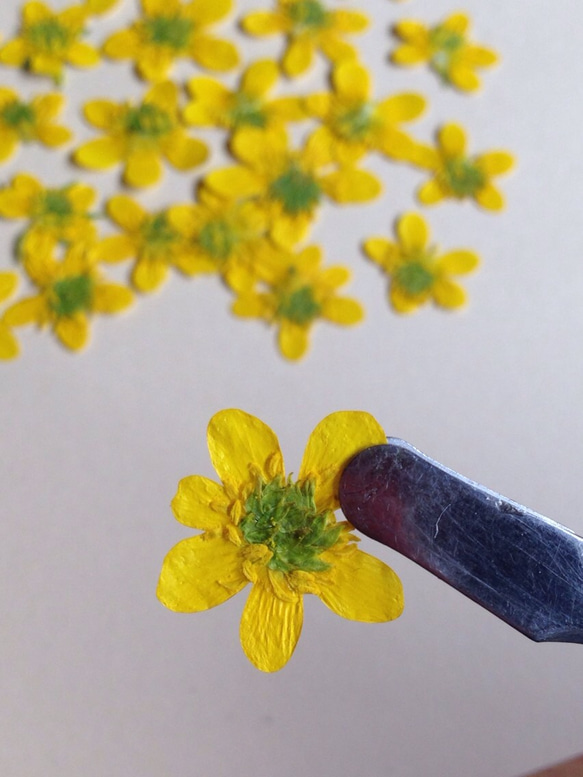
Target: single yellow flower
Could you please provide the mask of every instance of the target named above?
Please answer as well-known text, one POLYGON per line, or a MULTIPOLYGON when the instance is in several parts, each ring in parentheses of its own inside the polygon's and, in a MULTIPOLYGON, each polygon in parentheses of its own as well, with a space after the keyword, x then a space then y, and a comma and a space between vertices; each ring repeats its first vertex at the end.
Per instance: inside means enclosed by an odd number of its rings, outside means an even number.
MULTIPOLYGON (((20 351, 18 342, 4 318, 4 316, 0 316, 0 360, 9 360, 17 357, 20 351)), ((18 276, 12 272, 0 272, 0 302, 3 302, 12 296, 16 289, 18 284, 18 276)))
POLYGON ((149 81, 166 80, 175 58, 189 58, 202 67, 217 71, 230 70, 238 64, 239 58, 236 48, 231 42, 213 37, 207 33, 208 26, 223 19, 232 9, 232 0, 194 0, 184 3, 179 0, 142 0, 143 17, 135 22, 127 29, 116 32, 108 38, 103 47, 103 52, 112 59, 133 59, 139 75, 149 81))
POLYGON ((355 454, 369 446, 387 442, 380 424, 368 413, 353 411, 336 412, 323 419, 310 435, 296 481, 286 475, 283 458, 276 435, 265 423, 239 409, 219 411, 209 422, 207 439, 211 458, 221 484, 196 474, 182 479, 171 505, 177 521, 204 533, 179 542, 165 557, 157 589, 158 598, 169 609, 179 612, 202 612, 227 600, 251 583, 252 587, 243 612, 240 628, 241 645, 249 660, 262 671, 271 672, 281 669, 289 660, 299 639, 303 620, 303 594, 316 594, 330 610, 343 617, 363 622, 385 622, 397 618, 403 610, 402 586, 396 574, 383 562, 357 549, 350 523, 337 522, 333 512, 339 507, 338 486, 342 469, 355 454))
POLYGON ((86 184, 74 183, 59 188, 46 188, 35 178, 29 174, 21 173, 14 176, 9 186, 0 189, 0 217, 12 219, 29 219, 29 225, 20 244, 26 249, 27 242, 38 238, 69 244, 94 242, 96 231, 90 210, 96 198, 96 191, 86 184))
POLYGON ((92 67, 99 62, 99 54, 93 47, 80 41, 89 12, 85 6, 80 5, 72 6, 60 12, 54 12, 43 3, 33 0, 24 5, 22 13, 22 23, 20 35, 7 43, 0 49, 0 64, 16 67, 23 67, 36 74, 50 76, 58 85, 63 80, 63 66, 67 64, 79 67, 92 67))
POLYGON ((419 118, 425 108, 425 100, 417 94, 404 93, 395 95, 380 101, 370 100, 371 87, 369 73, 363 65, 353 61, 347 61, 337 65, 332 74, 333 92, 310 95, 305 99, 306 113, 319 119, 324 124, 312 134, 322 152, 322 157, 345 164, 352 164, 370 151, 379 151, 392 158, 403 159, 403 148, 407 149, 413 141, 400 129, 399 124, 419 118))
POLYGON ((479 265, 479 259, 476 254, 467 250, 458 249, 439 256, 437 246, 429 244, 429 229, 423 218, 414 212, 403 215, 397 222, 396 229, 398 242, 394 243, 380 237, 369 238, 364 244, 364 252, 390 276, 389 300, 398 313, 410 313, 427 302, 432 301, 443 308, 454 309, 463 306, 466 301, 466 294, 463 288, 453 281, 450 276, 470 273, 479 265))
POLYGON ((165 82, 152 86, 140 103, 116 103, 103 99, 90 101, 84 105, 84 116, 90 124, 106 132, 106 136, 88 142, 80 146, 74 154, 74 161, 81 166, 97 170, 103 170, 123 162, 124 166, 123 180, 132 187, 146 187, 157 183, 162 175, 161 156, 179 171, 188 171, 201 164, 208 157, 207 145, 196 139, 188 137, 181 126, 178 105, 178 88, 174 83, 165 82))
POLYGON ((352 10, 332 10, 319 0, 278 0, 276 10, 253 12, 242 19, 242 27, 247 33, 259 36, 283 33, 287 36, 288 43, 282 59, 282 69, 287 76, 294 77, 306 72, 313 62, 315 52, 319 51, 334 63, 347 59, 355 59, 357 55, 356 49, 342 38, 346 35, 362 32, 368 25, 368 18, 362 13, 352 10))
POLYGON ((89 339, 89 318, 97 313, 113 314, 126 309, 134 300, 130 290, 122 285, 108 283, 101 278, 97 270, 97 257, 94 250, 82 244, 76 244, 69 247, 62 261, 58 261, 51 254, 51 242, 45 243, 44 250, 39 240, 35 251, 26 257, 26 267, 29 276, 41 293, 20 300, 8 308, 4 315, 5 323, 11 326, 35 324, 40 328, 50 326, 62 344, 72 350, 81 350, 89 339))
POLYGON ((308 348, 310 329, 319 318, 341 325, 353 325, 363 320, 362 306, 354 299, 337 295, 337 290, 349 280, 351 271, 341 266, 321 267, 322 255, 318 246, 308 246, 296 255, 282 251, 272 251, 256 258, 252 274, 234 273, 229 278, 230 285, 238 295, 232 307, 234 313, 242 317, 259 318, 278 327, 278 343, 281 353, 290 360, 296 360, 304 356, 308 348))
POLYGON ((422 23, 414 20, 402 20, 395 26, 394 32, 404 43, 392 52, 391 59, 397 65, 416 65, 425 61, 437 73, 445 84, 450 84, 464 91, 474 91, 480 87, 480 81, 475 71, 481 68, 490 67, 498 62, 497 54, 489 48, 471 43, 467 37, 470 21, 465 13, 455 13, 436 26, 428 27, 422 23))
POLYGON ((244 127, 253 127, 264 129, 305 118, 302 101, 299 97, 282 97, 269 100, 268 95, 277 81, 279 73, 277 65, 272 60, 261 60, 250 65, 243 73, 237 90, 230 90, 221 83, 208 77, 195 77, 189 81, 188 88, 193 100, 185 107, 183 115, 187 124, 203 127, 219 127, 234 131, 244 127))
POLYGON ((271 237, 279 246, 292 247, 305 236, 324 195, 339 203, 365 202, 374 199, 381 192, 381 184, 373 174, 351 167, 344 167, 331 172, 323 172, 329 160, 323 156, 318 144, 309 139, 304 149, 298 151, 290 149, 284 128, 275 127, 267 131, 250 128, 242 128, 233 139, 232 150, 235 156, 243 164, 211 171, 204 180, 210 189, 225 197, 256 197, 265 209, 269 220, 271 237))
POLYGON ((8 159, 15 151, 19 143, 39 142, 49 147, 56 147, 69 141, 72 137, 72 133, 65 127, 52 123, 62 108, 65 99, 59 94, 48 94, 38 95, 27 101, 21 100, 16 92, 6 87, 0 87, 0 162, 8 159))
POLYGON ((431 205, 448 198, 461 200, 471 198, 482 207, 488 210, 497 211, 504 209, 504 197, 491 181, 491 177, 506 173, 514 167, 514 158, 507 151, 495 151, 469 156, 466 149, 467 144, 465 132, 461 126, 450 123, 441 127, 437 135, 437 149, 421 144, 412 145, 413 154, 409 161, 432 172, 434 176, 419 189, 418 198, 423 205, 431 205))
POLYGON ((166 210, 150 213, 144 210, 136 201, 125 195, 118 195, 109 199, 106 207, 109 218, 123 230, 123 234, 105 238, 95 247, 99 262, 115 263, 130 259, 135 259, 131 277, 133 285, 142 292, 151 292, 158 288, 166 279, 169 267, 173 267, 190 276, 198 270, 198 256, 193 246, 171 223, 166 210))

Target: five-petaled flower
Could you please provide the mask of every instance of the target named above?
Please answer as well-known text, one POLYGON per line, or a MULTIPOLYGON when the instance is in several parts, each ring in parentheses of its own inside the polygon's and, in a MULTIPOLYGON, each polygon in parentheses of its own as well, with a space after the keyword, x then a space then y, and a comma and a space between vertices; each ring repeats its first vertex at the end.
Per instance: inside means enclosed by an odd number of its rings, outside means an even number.
POLYGON ((66 127, 52 123, 62 108, 65 99, 60 94, 44 94, 38 95, 29 100, 21 100, 15 91, 6 87, 0 87, 0 162, 8 159, 15 151, 19 143, 39 142, 49 147, 56 147, 69 141, 73 135, 66 127))
POLYGON ((394 572, 381 561, 357 549, 350 524, 336 521, 334 511, 339 507, 338 485, 343 467, 361 449, 386 442, 385 433, 373 417, 363 412, 334 412, 318 424, 310 436, 296 481, 287 476, 277 437, 262 421, 238 409, 217 412, 208 425, 208 443, 211 459, 221 483, 196 475, 181 479, 172 507, 178 521, 204 533, 178 542, 164 560, 156 594, 165 606, 177 612, 197 612, 221 604, 249 584, 253 584, 242 615, 240 634, 242 648, 252 663, 262 671, 277 671, 287 663, 297 644, 303 623, 303 594, 316 594, 332 610, 343 617, 366 622, 386 622, 399 616, 403 607, 402 585, 394 572))
POLYGON ((455 13, 436 26, 429 27, 416 20, 402 20, 394 27, 394 32, 404 43, 394 50, 391 56, 393 63, 401 65, 415 65, 425 61, 438 74, 444 83, 453 85, 463 91, 474 91, 480 87, 480 80, 474 70, 491 66, 497 63, 498 57, 492 49, 469 42, 467 37, 470 21, 465 13, 455 13))
POLYGON ((149 81, 160 81, 167 78, 175 58, 190 58, 199 65, 212 70, 223 71, 233 68, 239 61, 237 50, 231 42, 211 37, 205 28, 224 18, 232 8, 232 0, 193 0, 184 4, 178 0, 142 0, 143 16, 126 29, 113 33, 104 44, 103 51, 111 59, 133 59, 140 76, 149 81))
POLYGON ((22 13, 23 17, 20 35, 6 43, 0 50, 0 63, 16 67, 24 67, 34 73, 51 77, 57 84, 61 83, 63 76, 63 65, 68 64, 80 67, 91 67, 99 62, 99 54, 93 47, 79 40, 83 34, 86 20, 90 12, 86 6, 80 5, 70 7, 60 12, 54 12, 43 3, 33 0, 24 5, 22 13))
POLYGON ((458 249, 439 256, 437 246, 429 245, 429 232, 427 224, 422 217, 414 213, 404 214, 397 222, 396 231, 399 242, 395 243, 380 237, 369 238, 364 242, 364 252, 390 276, 389 300, 398 313, 410 313, 428 301, 432 301, 442 307, 450 309, 458 308, 466 303, 466 295, 464 289, 451 279, 451 275, 465 274, 474 270, 480 262, 477 255, 467 250, 458 249))
POLYGON ((281 33, 287 34, 288 43, 282 61, 282 69, 286 75, 293 77, 303 74, 312 64, 316 51, 320 51, 333 62, 356 58, 357 53, 355 48, 343 39, 344 35, 362 32, 368 25, 368 18, 363 14, 353 10, 328 8, 321 0, 278 0, 276 10, 253 12, 242 19, 242 28, 250 34, 260 36, 281 33))
MULTIPOLYGON (((15 358, 19 353, 19 345, 11 329, 6 322, 4 316, 0 316, 0 360, 9 360, 15 358)), ((12 296, 16 289, 18 284, 18 277, 15 273, 4 271, 0 273, 0 302, 3 302, 12 296)))
POLYGON ((150 88, 141 102, 120 104, 104 99, 90 101, 85 105, 84 113, 88 122, 107 133, 105 137, 95 139, 80 146, 73 156, 77 164, 92 169, 103 170, 122 162, 125 166, 123 177, 127 184, 134 187, 146 187, 157 183, 162 175, 161 157, 165 157, 168 162, 178 170, 187 171, 201 164, 207 157, 207 146, 199 140, 188 137, 181 126, 178 104, 178 88, 173 82, 163 82, 150 88))

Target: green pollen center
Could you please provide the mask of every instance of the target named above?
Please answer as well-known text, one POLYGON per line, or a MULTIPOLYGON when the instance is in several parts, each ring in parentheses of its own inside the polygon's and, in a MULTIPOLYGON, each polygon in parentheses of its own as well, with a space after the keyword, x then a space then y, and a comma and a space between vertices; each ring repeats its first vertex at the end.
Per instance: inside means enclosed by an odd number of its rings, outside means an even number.
POLYGON ((3 122, 10 127, 17 131, 21 135, 25 137, 30 136, 34 127, 35 117, 34 109, 28 104, 16 100, 3 107, 0 113, 3 122))
POLYGON ((262 544, 268 547, 273 555, 267 565, 270 569, 286 572, 297 570, 312 571, 322 571, 330 567, 318 556, 337 542, 342 527, 335 523, 331 511, 318 512, 314 499, 315 485, 311 479, 301 484, 279 477, 268 483, 261 481, 245 502, 245 515, 239 526, 246 541, 251 544, 262 544))
POLYGON ((54 189, 45 191, 41 196, 38 205, 37 213, 39 218, 45 221, 58 224, 66 222, 74 213, 72 204, 65 190, 54 189))
POLYGON ((472 160, 465 157, 459 157, 447 161, 445 165, 445 178, 446 182, 456 196, 460 197, 471 196, 475 195, 477 191, 483 187, 486 181, 485 175, 482 171, 472 160))
POLYGON ((146 20, 145 25, 146 36, 149 42, 163 46, 167 46, 172 49, 178 51, 185 49, 189 42, 194 25, 191 20, 178 16, 159 16, 146 20))
POLYGON ((270 193, 272 197, 281 202, 284 211, 290 215, 297 215, 301 213, 309 213, 320 200, 321 192, 319 185, 312 177, 302 171, 299 167, 293 165, 270 185, 270 193))
POLYGON ((415 295, 421 294, 429 290, 434 282, 434 277, 430 271, 419 261, 409 261, 398 268, 395 274, 395 280, 408 294, 415 295))
POLYGON ((71 316, 79 312, 89 310, 93 299, 94 283, 91 277, 87 275, 79 275, 62 279, 54 283, 52 287, 52 296, 50 304, 53 311, 57 316, 62 317, 71 316))
POLYGON ((370 103, 363 103, 339 115, 336 120, 336 127, 338 134, 347 139, 352 140, 358 140, 366 137, 371 128, 373 120, 374 108, 370 103))
POLYGON ((127 132, 135 136, 143 138, 156 139, 161 137, 170 132, 173 128, 173 122, 170 115, 153 104, 145 103, 135 107, 129 108, 125 118, 125 127, 127 132))
POLYGON ((50 54, 59 53, 66 49, 70 42, 72 37, 71 32, 56 19, 49 18, 38 22, 28 27, 27 32, 29 38, 34 47, 50 54))
POLYGON ((239 241, 239 238, 232 226, 225 221, 218 219, 207 223, 201 230, 199 236, 199 242, 202 248, 214 259, 221 261, 226 260, 231 254, 239 241))
POLYGON ((142 237, 148 248, 157 253, 165 251, 177 240, 179 236, 169 223, 165 213, 160 213, 147 220, 142 229, 142 237))
POLYGON ((266 124, 266 118, 259 100, 243 93, 237 93, 235 97, 235 101, 230 113, 230 118, 232 123, 235 127, 248 126, 264 128, 266 124))
POLYGON ((296 27, 300 29, 309 29, 314 30, 323 28, 328 24, 329 18, 328 10, 317 0, 299 0, 288 7, 288 13, 291 20, 296 27))
POLYGON ((321 311, 321 305, 315 300, 313 289, 308 285, 303 285, 291 290, 284 288, 281 292, 276 314, 278 318, 283 318, 295 324, 302 325, 308 324, 320 315, 321 311))

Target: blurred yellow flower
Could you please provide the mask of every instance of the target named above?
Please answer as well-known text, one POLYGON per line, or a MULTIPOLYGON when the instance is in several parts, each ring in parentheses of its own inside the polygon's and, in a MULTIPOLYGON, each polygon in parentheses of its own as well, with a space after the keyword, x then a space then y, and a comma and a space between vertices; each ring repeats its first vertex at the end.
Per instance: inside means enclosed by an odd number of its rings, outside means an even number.
POLYGON ((84 0, 84 4, 88 10, 91 15, 97 15, 105 13, 113 9, 117 4, 120 0, 84 0))
POLYGON ((54 12, 42 2, 33 0, 24 5, 22 13, 22 23, 20 35, 0 48, 0 63, 15 67, 23 67, 36 74, 50 76, 58 85, 63 80, 63 66, 67 64, 79 67, 91 67, 99 62, 99 54, 93 47, 79 40, 84 33, 85 24, 89 11, 86 6, 78 5, 69 7, 60 12, 54 12))
MULTIPOLYGON (((5 320, 3 316, 0 316, 0 360, 9 360, 18 356, 20 351, 18 342, 5 320)), ((16 289, 18 284, 18 277, 14 272, 0 272, 0 302, 3 302, 12 296, 16 289)))
POLYGON ((470 24, 468 16, 463 13, 455 13, 434 27, 428 27, 419 21, 411 20, 403 20, 395 25, 394 32, 404 43, 392 52, 391 59, 397 65, 416 65, 425 61, 438 74, 444 83, 453 85, 462 91, 474 91, 480 87, 480 81, 475 71, 481 68, 490 67, 498 62, 498 56, 492 49, 469 42, 467 35, 470 24))
POLYGON ((332 10, 319 0, 277 0, 276 10, 252 12, 243 18, 242 27, 247 33, 259 36, 283 33, 287 36, 288 43, 282 60, 282 69, 286 75, 293 77, 303 74, 312 64, 316 51, 320 51, 330 60, 336 63, 346 59, 356 59, 357 50, 343 39, 345 35, 362 32, 368 25, 368 18, 362 13, 354 10, 338 9, 332 10))
POLYGON ((134 300, 130 290, 124 286, 105 282, 99 275, 96 267, 97 257, 91 248, 77 243, 69 247, 62 261, 55 259, 51 253, 51 243, 38 240, 34 251, 26 257, 26 268, 29 276, 41 293, 18 301, 6 310, 3 321, 10 326, 35 324, 40 328, 50 326, 62 344, 72 350, 81 350, 89 339, 89 318, 97 313, 113 314, 126 309, 134 300))
POLYGON ((300 97, 283 97, 268 99, 268 94, 274 86, 279 76, 278 66, 272 60, 261 60, 251 64, 243 73, 238 90, 230 90, 217 80, 206 77, 193 77, 188 84, 188 89, 193 99, 185 108, 183 114, 186 123, 196 126, 207 127, 219 127, 234 131, 247 126, 264 129, 305 118, 302 102, 300 97))
POLYGON ((437 246, 429 244, 429 232, 427 224, 422 217, 414 213, 407 213, 398 220, 396 227, 398 242, 394 243, 379 237, 370 238, 364 242, 365 253, 387 273, 390 279, 389 299, 395 310, 400 313, 410 313, 427 302, 432 301, 443 308, 454 309, 463 306, 467 300, 464 289, 452 280, 450 276, 470 273, 479 265, 479 258, 475 253, 460 249, 439 256, 437 246))
POLYGON ((105 42, 103 52, 112 59, 134 59, 138 74, 148 81, 160 81, 166 79, 175 59, 181 57, 189 58, 202 67, 217 71, 230 70, 238 64, 239 59, 237 49, 231 42, 215 38, 208 34, 206 28, 225 17, 232 9, 232 0, 194 0, 184 3, 179 0, 142 0, 143 16, 126 29, 113 33, 105 42))
POLYGON ((232 150, 241 165, 213 170, 204 179, 210 189, 225 197, 257 197, 268 216, 271 237, 279 246, 292 247, 305 236, 324 194, 338 203, 368 202, 379 195, 382 185, 372 173, 346 166, 328 173, 323 170, 329 161, 317 144, 310 139, 301 151, 290 149, 285 129, 276 127, 266 131, 250 128, 242 128, 233 139, 232 150))
POLYGON ((473 198, 482 208, 498 212, 504 208, 504 197, 491 181, 491 177, 506 173, 514 167, 514 160, 512 155, 505 151, 495 151, 469 156, 466 148, 467 144, 465 132, 460 125, 450 123, 441 127, 437 135, 437 149, 418 143, 412 161, 419 166, 430 170, 435 176, 420 188, 417 198, 425 205, 432 205, 446 198, 463 199, 473 198))
POLYGON ((165 82, 151 87, 140 103, 126 103, 120 104, 104 99, 89 101, 84 108, 84 115, 88 122, 107 133, 105 137, 90 141, 80 146, 73 156, 77 164, 92 169, 103 170, 123 162, 124 166, 123 180, 129 185, 135 187, 146 187, 157 183, 162 175, 161 156, 179 171, 188 171, 201 164, 207 157, 208 152, 205 144, 198 140, 187 136, 180 124, 178 101, 178 88, 174 83, 165 82))
POLYGON ((361 321, 364 315, 361 305, 354 299, 337 295, 337 290, 349 280, 351 271, 341 266, 321 267, 322 258, 321 251, 317 246, 308 246, 296 255, 279 250, 261 254, 255 261, 252 274, 234 273, 229 277, 230 285, 238 295, 231 309, 236 315, 262 319, 278 328, 278 343, 281 353, 291 361, 303 357, 308 349, 310 329, 319 318, 341 325, 352 325, 361 321))
POLYGON ((419 118, 425 108, 425 101, 420 95, 408 93, 397 94, 380 101, 370 100, 371 87, 369 74, 364 66, 356 62, 348 61, 340 63, 334 70, 332 76, 333 93, 310 94, 305 100, 307 114, 319 119, 324 124, 314 132, 312 137, 322 151, 322 157, 345 164, 353 163, 370 151, 379 151, 392 158, 403 159, 403 148, 407 149, 413 141, 400 129, 399 124, 419 118))
POLYGON ((264 422, 238 409, 220 411, 209 422, 207 438, 211 459, 222 483, 195 475, 181 479, 172 506, 177 521, 204 533, 181 541, 165 556, 156 594, 164 605, 175 612, 204 611, 227 600, 251 583, 252 587, 243 612, 240 629, 241 644, 249 660, 263 672, 279 671, 291 657, 299 638, 303 621, 303 594, 316 594, 328 608, 342 617, 365 622, 384 622, 397 618, 403 610, 402 586, 396 574, 382 562, 358 549, 349 523, 336 521, 333 511, 338 508, 338 485, 342 469, 355 454, 369 446, 386 442, 385 434, 376 420, 368 413, 344 411, 331 414, 322 420, 310 435, 296 481, 286 475, 283 458, 276 435, 264 422))
POLYGON ((65 127, 53 123, 53 121, 63 107, 64 99, 60 94, 46 94, 38 95, 27 101, 21 100, 15 91, 6 87, 0 87, 0 161, 6 160, 14 153, 19 143, 26 143, 36 141, 50 147, 56 147, 69 141, 72 137, 72 133, 65 127))

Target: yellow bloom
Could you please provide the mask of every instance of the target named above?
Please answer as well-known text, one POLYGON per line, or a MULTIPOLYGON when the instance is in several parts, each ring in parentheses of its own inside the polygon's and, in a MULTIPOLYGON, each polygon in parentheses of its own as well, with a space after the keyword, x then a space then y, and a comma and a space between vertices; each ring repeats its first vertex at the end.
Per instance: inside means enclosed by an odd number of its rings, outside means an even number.
POLYGON ((237 409, 220 411, 210 420, 207 438, 211 459, 222 483, 195 475, 181 479, 172 506, 177 521, 204 533, 179 542, 165 557, 156 595, 165 606, 177 612, 202 612, 227 600, 251 583, 252 587, 243 612, 240 629, 241 644, 249 660, 262 671, 271 672, 281 669, 289 660, 299 639, 303 620, 303 594, 316 594, 330 610, 345 618, 367 622, 386 622, 399 616, 404 608, 401 581, 387 565, 358 549, 349 523, 336 521, 333 511, 338 508, 338 485, 342 469, 357 452, 369 446, 386 442, 383 430, 370 414, 354 411, 336 412, 321 420, 308 440, 296 483, 286 476, 282 454, 274 432, 257 418, 237 409))
POLYGON ((0 216, 12 219, 29 218, 29 226, 24 235, 22 246, 26 249, 27 242, 37 238, 70 244, 92 242, 96 236, 96 230, 89 210, 95 201, 97 192, 86 184, 74 183, 58 188, 44 188, 40 182, 31 175, 21 173, 14 176, 10 185, 0 190, 0 216))
POLYGON ((490 180, 493 176, 506 173, 511 170, 514 164, 513 158, 507 151, 495 151, 469 156, 466 150, 466 136, 462 127, 453 123, 442 126, 437 135, 437 149, 417 143, 410 161, 431 171, 435 176, 422 186, 418 193, 419 200, 425 205, 432 205, 446 198, 452 198, 460 200, 472 198, 482 207, 489 210, 498 211, 504 208, 503 196, 490 180))
POLYGON ((63 65, 68 64, 79 67, 90 67, 96 65, 99 60, 98 52, 91 46, 78 40, 83 35, 86 20, 89 12, 85 6, 72 6, 60 12, 54 12, 43 3, 36 0, 24 4, 22 25, 20 35, 7 43, 0 50, 0 63, 16 67, 24 67, 34 73, 51 77, 58 85, 63 79, 63 65))
POLYGON ((413 213, 407 213, 398 220, 396 228, 398 243, 393 243, 383 238, 377 237, 366 240, 364 244, 365 253, 383 269, 390 276, 390 287, 389 298, 395 310, 401 313, 409 313, 427 302, 432 301, 442 307, 450 309, 458 308, 466 304, 465 290, 452 280, 450 276, 469 273, 479 265, 479 257, 471 251, 458 249, 439 256, 437 246, 429 244, 429 232, 427 224, 421 216, 413 213))
POLYGON ((307 352, 310 329, 317 319, 323 319, 341 325, 351 325, 359 322, 363 317, 362 306, 353 298, 337 296, 337 290, 350 279, 350 271, 343 266, 321 267, 321 250, 316 246, 308 246, 296 255, 280 251, 258 257, 253 268, 253 276, 234 272, 229 279, 231 287, 239 294, 232 307, 234 313, 243 317, 260 318, 278 327, 278 343, 281 353, 290 360, 300 359, 307 352))
POLYGON ((254 12, 248 15, 242 21, 242 28, 250 34, 260 36, 281 33, 286 34, 288 42, 282 61, 282 67, 287 76, 295 77, 303 73, 311 66, 316 51, 320 51, 333 62, 356 58, 357 50, 343 39, 344 35, 362 32, 368 25, 368 18, 363 14, 353 10, 331 10, 320 0, 278 0, 276 11, 254 12))
POLYGON ((202 67, 217 71, 226 71, 236 66, 239 60, 237 49, 231 42, 215 38, 207 33, 208 26, 224 18, 231 10, 233 0, 194 0, 184 3, 179 0, 142 0, 143 17, 127 29, 119 31, 110 36, 104 44, 103 51, 109 58, 134 60, 139 75, 150 81, 161 81, 167 77, 174 60, 179 57, 191 59, 202 67))
POLYGON ((279 71, 277 65, 268 59, 252 63, 243 73, 238 90, 231 91, 218 81, 207 77, 194 77, 188 83, 189 92, 194 99, 184 108, 183 117, 188 124, 205 127, 220 127, 234 131, 244 127, 254 127, 265 129, 305 118, 301 99, 294 97, 282 97, 268 100, 267 96, 277 81, 279 71))
POLYGON ((57 94, 49 94, 39 95, 28 101, 21 100, 16 92, 6 87, 0 87, 0 162, 8 159, 14 152, 20 142, 26 143, 36 141, 50 147, 55 147, 63 144, 71 139, 72 133, 65 127, 52 122, 63 106, 64 98, 57 94))
POLYGON ((200 141, 187 136, 180 124, 178 104, 178 87, 170 82, 153 85, 140 104, 127 103, 119 104, 104 99, 89 101, 84 108, 85 119, 94 126, 108 133, 105 137, 90 141, 80 146, 74 154, 75 162, 84 167, 99 170, 107 169, 121 162, 125 163, 123 178, 128 185, 135 187, 146 187, 154 184, 162 177, 161 157, 165 157, 170 164, 180 171, 190 170, 199 165, 207 158, 207 146, 200 141))
MULTIPOLYGON (((0 360, 9 360, 14 358, 18 355, 20 351, 18 343, 4 317, 0 317, 0 360)), ((18 277, 15 273, 9 272, 0 272, 0 302, 3 302, 11 296, 17 288, 18 282, 18 277)))
POLYGON ((369 75, 365 67, 356 62, 349 61, 339 64, 334 70, 332 76, 333 93, 313 94, 305 99, 306 111, 324 123, 312 135, 322 152, 322 157, 345 164, 353 163, 370 151, 379 151, 393 158, 403 158, 403 148, 408 148, 412 142, 398 125, 418 118, 425 109, 425 100, 419 95, 406 93, 394 95, 381 101, 370 100, 371 87, 369 75))
POLYGON ((34 323, 40 328, 50 326, 63 345, 72 350, 80 350, 86 345, 89 335, 89 318, 96 313, 115 313, 125 309, 132 303, 133 297, 131 291, 122 285, 106 283, 100 276, 96 268, 97 257, 91 248, 81 245, 73 245, 69 247, 62 261, 57 260, 50 254, 51 243, 45 244, 44 251, 39 240, 35 252, 26 257, 27 272, 40 294, 22 299, 7 309, 3 319, 10 326, 20 326, 34 323))
POLYGON ((379 195, 382 185, 372 174, 348 166, 328 173, 322 170, 329 162, 322 155, 322 150, 310 138, 302 151, 296 151, 289 148, 285 129, 277 127, 267 131, 250 128, 242 128, 233 139, 232 152, 243 164, 211 171, 204 180, 211 190, 225 197, 257 197, 268 215, 271 237, 280 246, 291 247, 305 236, 324 194, 339 203, 367 202, 379 195))
POLYGON ((125 233, 103 239, 96 248, 98 260, 108 263, 114 263, 129 259, 135 259, 131 279, 135 287, 143 292, 151 292, 158 288, 166 279, 169 267, 175 267, 185 274, 191 275, 198 270, 198 256, 193 246, 171 223, 166 210, 159 211, 151 214, 145 211, 136 201, 125 195, 117 195, 107 201, 107 214, 125 233))
POLYGON ((474 70, 491 66, 497 63, 498 58, 494 50, 468 42, 467 36, 470 20, 465 13, 455 13, 434 27, 428 27, 420 22, 412 20, 403 20, 394 27, 395 34, 405 42, 392 53, 391 58, 396 65, 415 65, 425 61, 438 74, 444 83, 453 85, 462 91, 474 91, 480 87, 480 80, 474 70))

